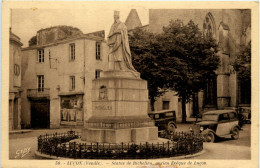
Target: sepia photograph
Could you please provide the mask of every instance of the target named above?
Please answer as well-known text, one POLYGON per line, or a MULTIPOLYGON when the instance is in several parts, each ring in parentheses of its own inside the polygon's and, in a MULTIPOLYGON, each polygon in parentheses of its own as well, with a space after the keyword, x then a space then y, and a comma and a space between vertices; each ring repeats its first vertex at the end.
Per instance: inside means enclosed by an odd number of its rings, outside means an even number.
POLYGON ((1 151, 3 158, 1 163, 3 167, 130 167, 143 168, 226 167, 258 167, 259 107, 259 27, 258 20, 259 4, 255 2, 174 2, 78 2, 7 2, 3 2, 2 49, 2 71, 2 125, 1 151))

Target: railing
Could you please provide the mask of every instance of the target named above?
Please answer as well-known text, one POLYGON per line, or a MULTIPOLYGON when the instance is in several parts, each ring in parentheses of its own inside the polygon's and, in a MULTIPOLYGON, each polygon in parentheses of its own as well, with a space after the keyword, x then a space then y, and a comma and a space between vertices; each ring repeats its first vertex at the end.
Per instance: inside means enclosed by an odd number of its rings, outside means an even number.
POLYGON ((45 154, 58 157, 62 157, 78 159, 140 159, 163 158, 172 157, 176 156, 193 154, 199 152, 203 149, 203 139, 199 136, 191 134, 179 133, 173 134, 169 136, 170 140, 166 143, 161 142, 159 143, 138 143, 140 144, 130 143, 113 144, 105 143, 86 143, 68 142, 74 139, 80 138, 79 134, 72 131, 67 132, 69 133, 62 133, 48 134, 38 137, 38 151, 45 154))
POLYGON ((27 97, 37 98, 48 97, 49 97, 49 93, 50 89, 48 88, 40 88, 38 89, 27 89, 27 97))

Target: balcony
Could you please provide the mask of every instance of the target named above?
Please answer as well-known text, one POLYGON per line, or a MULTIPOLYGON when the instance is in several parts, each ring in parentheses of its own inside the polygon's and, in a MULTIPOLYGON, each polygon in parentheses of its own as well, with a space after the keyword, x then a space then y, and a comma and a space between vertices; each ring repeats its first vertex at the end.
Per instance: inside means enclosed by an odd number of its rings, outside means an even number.
POLYGON ((50 88, 39 88, 37 89, 27 89, 27 96, 28 98, 37 99, 49 99, 50 96, 49 95, 50 88))

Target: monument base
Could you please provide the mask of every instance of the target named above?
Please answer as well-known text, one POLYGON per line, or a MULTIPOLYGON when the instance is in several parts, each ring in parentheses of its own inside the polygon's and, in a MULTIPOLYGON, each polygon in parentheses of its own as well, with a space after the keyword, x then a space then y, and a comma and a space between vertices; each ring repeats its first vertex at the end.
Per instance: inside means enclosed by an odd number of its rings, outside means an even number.
POLYGON ((101 77, 93 80, 92 83, 92 113, 90 118, 84 123, 84 127, 81 138, 84 141, 95 143, 95 142, 104 143, 116 143, 145 142, 158 139, 158 128, 154 126, 154 121, 149 117, 147 112, 149 99, 148 96, 147 81, 140 79, 140 73, 133 71, 110 70, 102 72, 101 77))
POLYGON ((154 126, 154 122, 147 116, 133 116, 115 117, 117 116, 112 117, 106 116, 108 117, 91 117, 85 124, 86 128, 82 129, 82 140, 90 142, 109 143, 120 143, 125 142, 123 143, 134 142, 144 142, 158 139, 158 128, 154 126))
POLYGON ((96 143, 94 142, 105 143, 116 143, 143 142, 147 142, 153 140, 157 140, 158 136, 158 128, 154 126, 152 127, 145 127, 135 128, 115 129, 109 129, 91 128, 87 128, 82 130, 82 135, 81 140, 84 141, 91 142, 96 143))

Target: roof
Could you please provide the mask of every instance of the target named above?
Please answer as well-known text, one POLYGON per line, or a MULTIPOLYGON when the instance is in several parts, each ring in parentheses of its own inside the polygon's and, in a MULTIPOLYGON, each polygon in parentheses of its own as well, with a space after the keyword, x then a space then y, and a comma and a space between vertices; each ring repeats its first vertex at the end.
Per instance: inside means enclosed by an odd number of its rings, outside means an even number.
POLYGON ((150 114, 155 114, 169 112, 174 112, 176 111, 172 109, 170 110, 166 110, 154 111, 148 113, 150 114))
POLYGON ((54 26, 41 29, 36 32, 39 32, 44 31, 52 29, 67 28, 74 29, 72 30, 78 31, 82 34, 83 34, 81 30, 79 28, 65 25, 57 25, 59 26, 54 26))
POLYGON ((131 9, 131 10, 125 22, 125 24, 129 30, 132 29, 136 28, 134 27, 138 27, 142 26, 142 24, 139 17, 136 9, 131 9))
POLYGON ((136 27, 132 29, 129 29, 128 32, 130 32, 136 29, 137 28, 139 28, 143 30, 148 30, 149 26, 149 24, 145 25, 139 27, 136 27))
POLYGON ((86 34, 82 34, 84 35, 79 35, 75 37, 62 40, 47 44, 41 45, 35 45, 24 48, 22 48, 22 51, 27 50, 37 49, 51 46, 59 44, 67 43, 68 42, 79 39, 85 39, 99 41, 104 41, 104 38, 99 37, 86 34))
POLYGON ((13 33, 12 33, 10 29, 10 38, 9 36, 10 41, 12 41, 20 45, 21 47, 23 44, 21 42, 19 37, 13 33))
POLYGON ((235 110, 213 110, 215 111, 210 111, 203 113, 206 114, 222 114, 231 112, 235 112, 235 110))
POLYGON ((97 31, 85 34, 86 35, 93 36, 102 37, 100 38, 105 38, 105 31, 103 30, 99 30, 101 31, 97 31))

